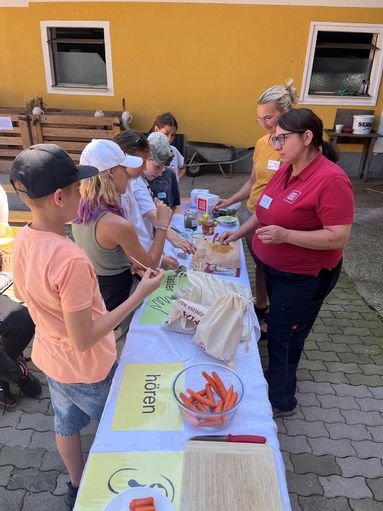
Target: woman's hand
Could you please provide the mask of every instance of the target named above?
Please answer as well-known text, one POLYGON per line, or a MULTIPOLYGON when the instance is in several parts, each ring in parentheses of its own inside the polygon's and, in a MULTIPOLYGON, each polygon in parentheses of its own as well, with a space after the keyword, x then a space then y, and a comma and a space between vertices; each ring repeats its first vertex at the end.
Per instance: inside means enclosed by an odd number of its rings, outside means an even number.
POLYGON ((238 234, 238 230, 234 231, 226 231, 222 233, 217 236, 217 241, 223 245, 227 245, 230 243, 238 240, 240 236, 238 234))
POLYGON ((163 278, 165 273, 164 270, 157 268, 153 270, 149 268, 144 274, 133 294, 139 293, 137 294, 142 297, 142 300, 148 296, 160 286, 161 281, 163 278))
POLYGON ((157 213, 157 221, 156 225, 160 226, 161 227, 168 227, 170 223, 173 213, 172 209, 167 206, 166 204, 159 200, 155 201, 157 213))
POLYGON ((231 205, 231 203, 230 199, 219 199, 213 206, 213 210, 215 211, 221 208, 226 208, 231 205))
POLYGON ((171 256, 164 255, 162 259, 162 265, 161 263, 162 268, 166 270, 177 269, 179 266, 178 260, 171 256))
POLYGON ((196 252, 196 248, 194 244, 187 240, 178 236, 173 238, 172 238, 171 242, 173 246, 180 249, 184 252, 188 253, 189 254, 193 254, 196 252))
POLYGON ((271 225, 260 228, 255 231, 256 234, 263 243, 268 244, 276 244, 287 243, 288 233, 289 231, 286 229, 276 225, 271 225))

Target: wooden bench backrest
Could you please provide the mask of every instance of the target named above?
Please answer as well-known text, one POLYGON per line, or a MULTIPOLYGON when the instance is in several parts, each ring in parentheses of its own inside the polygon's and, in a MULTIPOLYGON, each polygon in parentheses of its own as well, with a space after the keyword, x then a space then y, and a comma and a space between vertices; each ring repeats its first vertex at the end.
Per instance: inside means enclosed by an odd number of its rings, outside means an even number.
POLYGON ((0 130, 0 171, 9 171, 11 165, 14 158, 24 149, 29 147, 32 143, 31 135, 29 128, 27 114, 9 113, 0 109, 0 117, 11 117, 13 129, 11 130, 0 130))

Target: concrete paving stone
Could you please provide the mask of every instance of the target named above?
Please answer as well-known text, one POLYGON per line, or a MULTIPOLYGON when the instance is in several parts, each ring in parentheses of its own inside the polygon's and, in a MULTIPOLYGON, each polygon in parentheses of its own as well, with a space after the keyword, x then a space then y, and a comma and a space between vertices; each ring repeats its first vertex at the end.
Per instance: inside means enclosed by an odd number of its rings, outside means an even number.
POLYGON ((354 397, 346 396, 339 397, 339 396, 326 395, 322 395, 317 397, 318 398, 323 408, 330 408, 351 409, 355 409, 359 410, 360 407, 357 401, 354 397))
POLYGON ((41 465, 39 469, 42 471, 46 471, 55 470, 61 472, 67 472, 66 468, 57 450, 53 451, 45 451, 41 465))
POLYGON ((366 312, 366 313, 371 311, 371 309, 365 304, 362 305, 358 303, 354 303, 350 304, 344 304, 342 308, 344 310, 350 312, 357 312, 361 313, 366 312))
POLYGON ((374 375, 352 374, 347 374, 347 377, 350 383, 354 385, 366 385, 372 387, 378 387, 383 385, 383 377, 379 375, 374 375))
MULTIPOLYGON (((323 310, 321 309, 318 315, 318 317, 322 319, 325 318, 333 318, 335 317, 335 313, 331 312, 333 311, 323 310)), ((357 315, 360 317, 362 316, 357 315)))
POLYGON ((370 440, 365 440, 361 441, 350 441, 357 454, 358 458, 371 458, 376 457, 376 455, 382 451, 382 445, 378 442, 374 442, 370 440))
POLYGON ((316 406, 320 405, 320 403, 316 394, 312 393, 301 393, 297 392, 296 394, 296 398, 301 406, 316 406))
POLYGON ((365 425, 358 424, 356 425, 351 425, 340 423, 330 423, 325 425, 331 439, 340 439, 345 438, 356 441, 363 440, 371 440, 372 438, 370 434, 367 430, 365 425))
POLYGON ((311 452, 312 450, 307 440, 307 438, 301 435, 299 436, 291 436, 283 434, 278 434, 278 438, 280 445, 281 450, 291 453, 295 454, 300 453, 311 452))
POLYGON ((344 363, 359 363, 360 365, 369 364, 373 363, 373 359, 370 355, 363 353, 358 354, 354 353, 340 353, 339 356, 341 362, 344 363))
POLYGON ((56 495, 65 495, 68 489, 67 482, 69 482, 69 478, 68 474, 59 474, 57 478, 56 488, 54 489, 53 494, 56 495))
POLYGON ((298 499, 298 495, 294 493, 289 493, 290 502, 291 510, 294 511, 302 511, 302 507, 300 505, 298 499))
POLYGON ((338 497, 330 499, 320 496, 313 496, 307 497, 299 496, 299 502, 301 505, 303 511, 352 511, 347 498, 343 497, 338 497))
POLYGON ((383 366, 376 364, 364 364, 361 360, 358 365, 362 366, 362 370, 363 374, 371 375, 375 374, 379 375, 383 375, 383 366))
MULTIPOLYGON (((342 311, 347 310, 345 306, 338 304, 330 304, 326 302, 322 304, 321 310, 328 310, 334 312, 338 311, 342 311)), ((354 308, 356 312, 359 312, 355 307, 354 308)))
POLYGON ((287 434, 293 436, 302 435, 314 438, 319 437, 329 437, 329 433, 324 426, 324 422, 316 421, 294 420, 292 419, 288 421, 284 421, 287 434))
POLYGON ((383 400, 376 399, 372 398, 363 398, 365 399, 356 398, 356 400, 363 411, 376 411, 383 412, 383 400))
POLYGON ((281 433, 286 433, 286 428, 281 417, 277 418, 275 418, 274 421, 276 423, 278 430, 278 434, 281 433))
POLYGON ((383 386, 381 387, 375 387, 369 388, 369 389, 373 396, 377 399, 383 399, 383 386))
POLYGON ((321 383, 309 381, 299 381, 297 384, 298 391, 301 393, 327 394, 335 394, 333 387, 329 383, 325 382, 321 383))
POLYGON ((371 334, 374 335, 376 337, 383 337, 383 328, 382 323, 379 328, 371 327, 369 327, 369 331, 373 333, 371 334))
POLYGON ((33 429, 36 431, 44 432, 49 431, 53 431, 54 426, 52 417, 40 413, 36 413, 30 414, 25 413, 22 417, 17 429, 23 430, 24 429, 33 429))
POLYGON ((313 377, 314 381, 322 382, 337 383, 350 383, 350 381, 347 376, 343 373, 339 372, 338 373, 334 372, 322 371, 312 371, 311 373, 313 377))
POLYGON ((330 338, 333 343, 340 344, 344 344, 348 345, 355 344, 361 344, 361 339, 359 335, 349 335, 341 333, 342 334, 334 334, 330 335, 330 338))
POLYGON ((354 457, 347 457, 345 458, 336 458, 336 461, 340 468, 343 477, 347 477, 362 476, 366 478, 377 478, 383 476, 383 466, 380 459, 376 458, 362 459, 354 457))
POLYGON ((304 348, 306 352, 312 350, 318 350, 318 346, 315 341, 310 339, 310 337, 305 341, 304 348))
POLYGON ((36 493, 46 491, 52 492, 56 486, 56 481, 58 474, 56 471, 44 472, 34 469, 19 469, 15 468, 13 472, 8 485, 8 489, 24 489, 30 492, 36 493))
MULTIPOLYGON (((311 331, 308 336, 308 340, 311 342, 317 343, 316 344, 316 348, 317 350, 321 342, 328 341, 330 340, 330 336, 328 334, 324 333, 317 333, 312 330, 311 331)), ((306 347, 306 342, 305 345, 306 347)))
MULTIPOLYGON (((371 435, 373 440, 376 442, 382 442, 383 444, 383 426, 379 426, 373 427, 368 426, 367 429, 371 435)), ((382 421, 383 423, 383 418, 382 421)))
POLYGON ((34 432, 30 443, 29 448, 34 449, 42 448, 51 451, 56 451, 55 437, 53 432, 34 432))
POLYGON ((383 336, 379 337, 373 336, 369 335, 371 336, 366 336, 362 337, 363 344, 368 345, 370 346, 375 345, 381 350, 383 345, 383 336))
POLYGON ((341 457, 352 456, 356 456, 356 451, 353 447, 350 440, 346 439, 334 440, 327 438, 308 438, 307 440, 312 449, 313 454, 319 455, 330 454, 341 457))
POLYGON ((383 355, 377 355, 379 356, 375 356, 374 359, 375 363, 379 365, 383 365, 383 355))
POLYGON ((342 410, 341 413, 344 417, 346 424, 362 424, 372 426, 380 426, 382 423, 382 417, 379 413, 375 411, 371 412, 366 412, 355 410, 342 410))
POLYGON ((318 325, 313 327, 312 332, 316 334, 342 334, 342 330, 339 326, 331 325, 318 325))
POLYGON ((344 318, 336 317, 332 317, 334 318, 325 318, 323 321, 324 324, 328 326, 355 326, 353 322, 351 320, 344 318))
POLYGON ((0 428, 7 427, 16 427, 18 423, 19 423, 22 415, 22 412, 18 410, 13 410, 15 411, 9 410, 5 412, 7 413, 2 414, 3 410, 2 408, 2 412, 0 414, 0 428))
POLYGON ((340 497, 344 497, 357 499, 366 498, 372 498, 373 496, 371 491, 368 487, 364 478, 360 477, 347 478, 337 475, 331 476, 319 476, 319 481, 323 488, 324 496, 329 498, 340 497))
POLYGON ((381 320, 380 316, 375 312, 372 311, 368 312, 363 312, 361 315, 364 319, 369 320, 378 320, 382 321, 381 320))
POLYGON ((305 419, 308 421, 321 421, 325 423, 333 423, 346 422, 344 417, 342 415, 339 410, 335 408, 331 408, 325 409, 318 406, 314 406, 310 407, 302 407, 302 411, 305 419))
POLYGON ((352 511, 383 511, 383 507, 382 503, 371 499, 358 499, 360 500, 349 499, 350 504, 352 511))
POLYGON ((97 422, 99 421, 91 420, 89 424, 84 428, 81 431, 81 435, 92 435, 94 436, 96 434, 99 423, 97 422))
POLYGON ((309 370, 305 369, 299 369, 298 367, 297 374, 297 379, 300 380, 312 380, 313 382, 313 376, 311 375, 309 370))
POLYGON ((341 474, 341 469, 337 464, 335 456, 331 455, 322 455, 320 456, 309 453, 302 454, 291 454, 290 457, 291 462, 294 468, 292 471, 299 474, 312 473, 324 476, 328 475, 341 474))
POLYGON ((350 346, 346 343, 334 343, 333 341, 329 340, 320 344, 320 348, 321 352, 324 355, 323 360, 332 360, 336 361, 340 359, 337 357, 328 358, 327 354, 332 352, 336 353, 349 352, 351 353, 351 346, 350 346))
POLYGON ((30 445, 32 437, 33 431, 31 430, 26 430, 18 431, 16 435, 13 427, 5 427, 0 429, 1 435, 1 443, 6 446, 11 447, 26 447, 30 445))
MULTIPOLYGON (((26 493, 24 490, 10 491, 4 488, 0 488, 0 499, 1 507, 0 509, 10 511, 15 511, 21 509, 22 503, 26 493)), ((41 511, 45 508, 41 508, 40 507, 41 511)))
POLYGON ((285 451, 281 451, 281 452, 283 459, 286 472, 287 471, 294 472, 294 467, 291 461, 290 457, 290 453, 289 453, 285 451))
POLYGON ((377 345, 369 345, 361 344, 357 345, 355 344, 350 346, 352 352, 354 353, 365 354, 369 355, 374 358, 373 359, 376 364, 376 358, 377 357, 383 353, 381 348, 377 345))
POLYGON ((351 297, 347 299, 343 298, 339 298, 335 296, 330 297, 326 300, 329 305, 335 305, 339 304, 343 306, 347 305, 348 304, 353 304, 354 302, 354 301, 351 297))
POLYGON ((17 446, 11 447, 4 446, 3 450, 1 452, 0 461, 0 465, 13 465, 18 468, 38 468, 42 461, 45 450, 43 449, 31 449, 17 446))
POLYGON ((383 501, 383 477, 378 477, 380 478, 368 479, 367 478, 367 483, 369 487, 373 493, 374 497, 374 499, 379 501, 383 501))
MULTIPOLYGON (((325 347, 321 346, 321 350, 312 350, 307 352, 307 357, 309 360, 330 361, 336 362, 340 362, 340 352, 339 355, 334 351, 325 351, 325 347)), ((347 346, 347 351, 349 351, 349 349, 347 346)))
POLYGON ((8 485, 10 478, 11 473, 13 472, 14 468, 12 465, 7 465, 5 466, 1 466, 0 469, 0 486, 4 487, 8 485))
POLYGON ((365 320, 353 320, 352 322, 354 326, 359 327, 364 327, 369 329, 373 329, 380 328, 382 324, 382 322, 376 319, 377 320, 369 320, 363 319, 365 320))
POLYGON ((55 413, 53 409, 52 403, 50 402, 49 401, 48 411, 47 409, 46 415, 53 416, 55 415, 55 413))
POLYGON ((362 314, 358 312, 351 312, 343 310, 344 311, 335 311, 334 314, 335 317, 344 319, 353 320, 362 319, 364 316, 364 314, 369 314, 367 313, 362 313, 362 314))
POLYGON ((291 472, 287 471, 286 474, 287 485, 290 491, 297 494, 305 496, 314 495, 323 495, 323 490, 318 481, 318 475, 312 473, 304 474, 298 474, 291 472))
POLYGON ((360 386, 355 385, 341 384, 332 384, 332 388, 337 396, 348 396, 364 398, 364 397, 369 398, 373 396, 372 392, 367 386, 363 385, 358 385, 360 386))
POLYGON ((17 409, 23 412, 28 413, 38 413, 45 414, 49 408, 50 403, 50 399, 37 399, 23 398, 17 401, 17 409))
POLYGON ((353 373, 360 372, 360 369, 357 364, 353 363, 349 363, 347 364, 339 362, 326 362, 327 371, 337 373, 339 372, 344 373, 353 373))
POLYGON ((68 511, 67 507, 62 496, 55 496, 48 492, 42 492, 38 493, 27 493, 24 500, 23 506, 20 511, 41 510, 68 511))
POLYGON ((326 366, 322 360, 309 360, 301 359, 299 363, 299 369, 316 370, 326 370, 326 366))
POLYGON ((21 399, 26 400, 38 400, 50 398, 49 390, 47 385, 42 384, 42 391, 40 396, 36 399, 25 397, 17 387, 11 384, 11 390, 13 394, 17 397, 18 401, 21 399))

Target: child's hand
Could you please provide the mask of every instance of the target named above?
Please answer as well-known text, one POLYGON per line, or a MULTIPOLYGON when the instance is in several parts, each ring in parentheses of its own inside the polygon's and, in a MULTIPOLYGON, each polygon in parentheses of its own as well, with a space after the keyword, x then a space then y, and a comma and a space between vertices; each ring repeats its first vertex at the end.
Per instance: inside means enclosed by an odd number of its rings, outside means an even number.
POLYGON ((173 239, 172 238, 171 242, 174 247, 182 249, 185 252, 189 254, 193 254, 196 252, 196 248, 194 244, 187 240, 178 236, 173 239))
POLYGON ((171 256, 164 255, 162 259, 162 263, 161 265, 163 269, 168 270, 173 269, 177 269, 179 266, 178 260, 171 256))
POLYGON ((12 273, 12 261, 11 254, 2 249, 0 249, 0 270, 4 272, 12 273))
POLYGON ((168 227, 170 223, 173 213, 172 209, 170 208, 165 204, 161 201, 157 201, 159 202, 156 202, 157 216, 157 225, 161 227, 168 227))
POLYGON ((142 296, 142 300, 145 298, 160 286, 161 281, 165 274, 164 270, 157 268, 156 270, 148 269, 143 276, 134 293, 138 293, 142 296))

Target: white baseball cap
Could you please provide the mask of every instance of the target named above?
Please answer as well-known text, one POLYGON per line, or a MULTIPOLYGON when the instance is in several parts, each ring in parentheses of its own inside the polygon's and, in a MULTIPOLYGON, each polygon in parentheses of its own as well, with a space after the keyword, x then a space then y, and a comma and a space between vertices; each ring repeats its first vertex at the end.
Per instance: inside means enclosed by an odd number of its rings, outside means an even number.
POLYGON ((101 172, 120 165, 125 167, 134 168, 138 168, 144 163, 142 158, 125 154, 118 144, 111 140, 101 139, 94 139, 86 145, 80 157, 80 165, 90 165, 96 167, 101 172))

